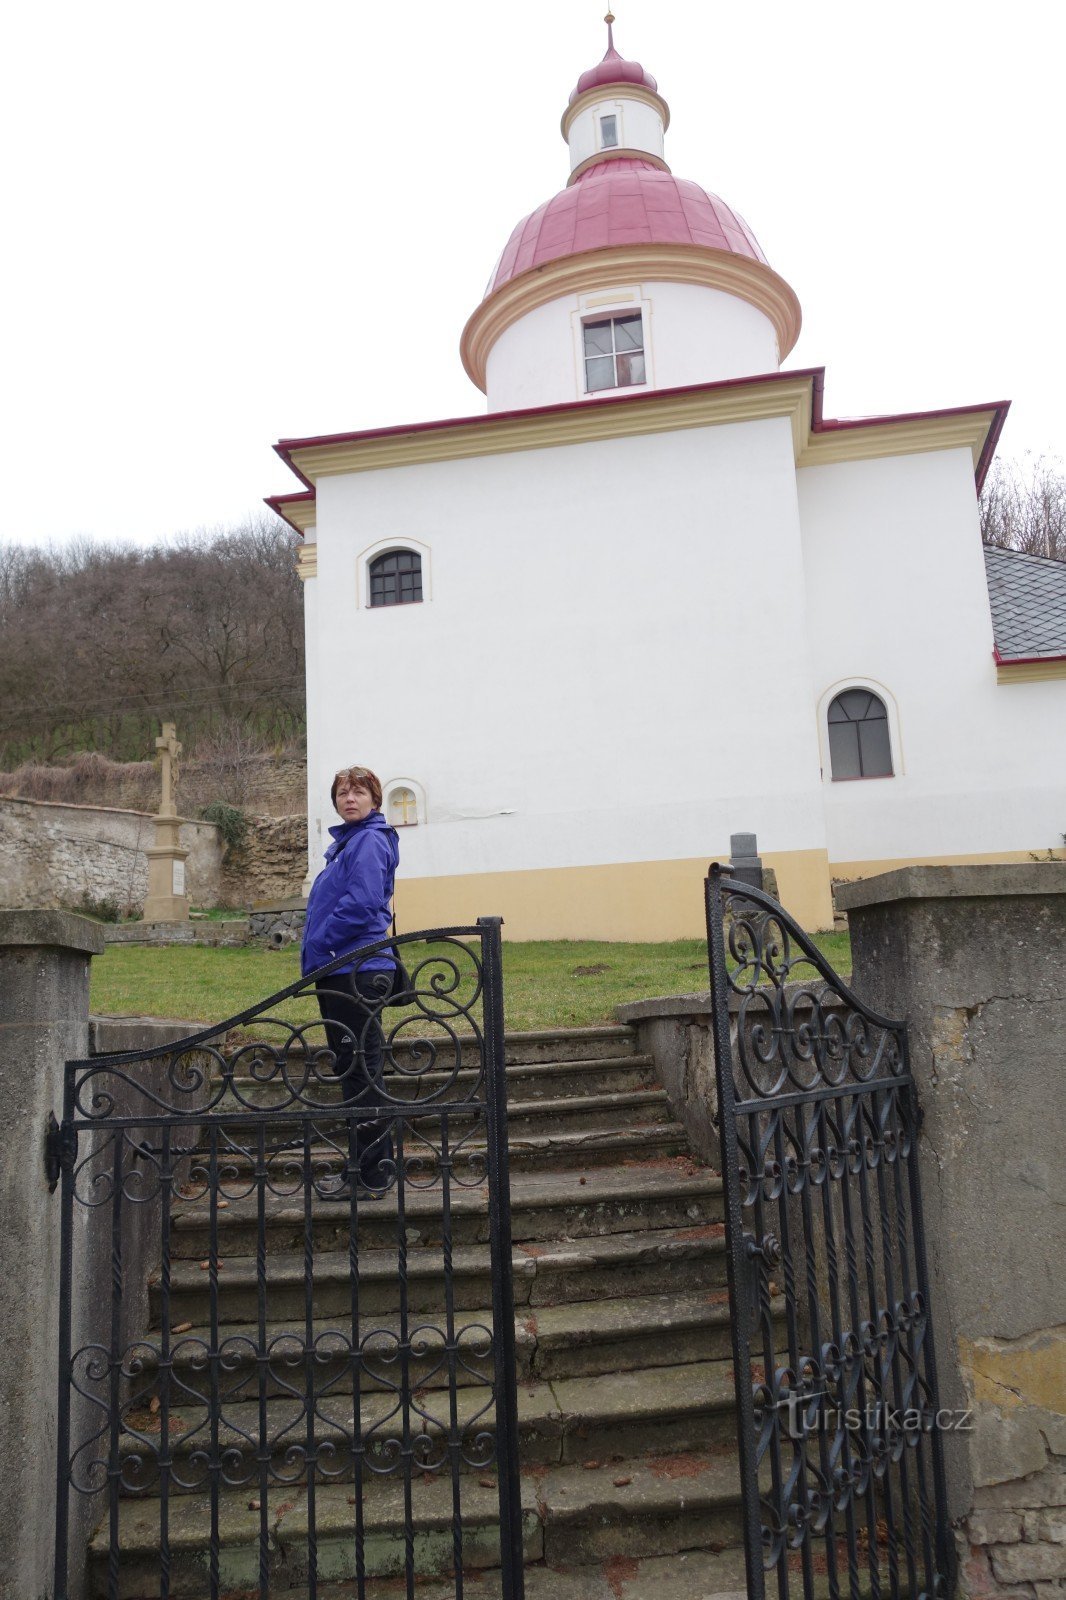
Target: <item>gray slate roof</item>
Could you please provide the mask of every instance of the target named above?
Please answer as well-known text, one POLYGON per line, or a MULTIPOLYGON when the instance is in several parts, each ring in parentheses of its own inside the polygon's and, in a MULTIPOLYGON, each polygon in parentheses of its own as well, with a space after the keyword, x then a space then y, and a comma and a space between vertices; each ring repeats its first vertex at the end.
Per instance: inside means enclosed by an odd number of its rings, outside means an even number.
POLYGON ((987 546, 984 552, 996 650, 1004 658, 1066 655, 1066 562, 987 546))

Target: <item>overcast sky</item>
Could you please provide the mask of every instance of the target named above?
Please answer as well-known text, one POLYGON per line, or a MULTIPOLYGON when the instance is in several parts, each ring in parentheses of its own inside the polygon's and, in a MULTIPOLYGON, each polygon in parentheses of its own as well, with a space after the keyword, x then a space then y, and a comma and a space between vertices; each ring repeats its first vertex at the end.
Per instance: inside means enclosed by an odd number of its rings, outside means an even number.
MULTIPOLYGON (((77 535, 148 542, 186 528, 232 522, 296 483, 270 448, 277 438, 479 412, 485 404, 458 361, 458 337, 515 222, 564 185, 569 169, 558 121, 577 75, 604 54, 603 0, 396 0, 371 7, 356 0, 186 0, 182 6, 61 0, 11 8, 5 36, 3 436, 5 477, 0 538, 34 542, 77 535)), ((860 6, 852 0, 767 0, 743 7, 676 0, 617 0, 616 44, 656 75, 673 117, 665 152, 674 172, 718 193, 742 214, 803 305, 804 329, 788 366, 826 365, 826 414, 839 416, 1013 399, 1001 453, 1066 452, 1061 300, 1063 8, 1019 0, 1010 5, 939 0, 860 6)))

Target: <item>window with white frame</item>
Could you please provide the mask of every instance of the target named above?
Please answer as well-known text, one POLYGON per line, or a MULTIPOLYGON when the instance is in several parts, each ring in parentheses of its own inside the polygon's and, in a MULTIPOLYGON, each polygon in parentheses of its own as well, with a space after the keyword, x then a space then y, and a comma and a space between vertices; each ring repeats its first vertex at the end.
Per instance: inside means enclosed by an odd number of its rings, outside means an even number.
POLYGON ((871 690, 858 687, 839 692, 829 704, 827 716, 832 781, 893 776, 893 770, 887 709, 883 700, 871 690))
POLYGON ((643 384, 646 380, 643 326, 643 319, 640 312, 587 321, 583 325, 583 334, 586 392, 590 393, 608 389, 643 384))
POLYGON ((422 588, 422 563, 420 554, 412 549, 398 548, 387 551, 371 560, 368 565, 369 603, 371 607, 387 606, 421 602, 423 597, 422 588))

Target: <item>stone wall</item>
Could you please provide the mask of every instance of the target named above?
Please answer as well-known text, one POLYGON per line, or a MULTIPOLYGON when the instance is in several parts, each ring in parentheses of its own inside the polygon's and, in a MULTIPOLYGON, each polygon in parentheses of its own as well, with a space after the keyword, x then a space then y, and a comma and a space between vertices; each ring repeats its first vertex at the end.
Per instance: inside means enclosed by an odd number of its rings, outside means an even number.
MULTIPOLYGON (((147 813, 88 806, 0 797, 0 905, 8 908, 77 907, 84 898, 115 901, 123 914, 139 914, 147 889, 148 866, 145 852, 154 842, 153 818, 147 813)), ((217 827, 212 823, 186 821, 180 827, 181 846, 190 852, 186 863, 187 892, 193 904, 209 907, 219 903, 222 844, 217 827)))
POLYGON ((855 989, 872 1006, 907 1018, 912 1065, 924 1113, 920 1153, 942 1404, 972 1411, 972 1432, 952 1432, 945 1440, 950 1508, 958 1531, 961 1592, 972 1600, 994 1596, 1047 1600, 1066 1591, 1066 1219, 1062 1179, 1066 1141, 1066 865, 902 869, 840 890, 851 928, 855 989))
POLYGON ((224 860, 220 888, 220 903, 250 908, 260 902, 272 902, 300 896, 306 872, 307 854, 307 815, 302 813, 281 817, 258 815, 248 817, 248 829, 245 842, 239 849, 228 851, 224 860))

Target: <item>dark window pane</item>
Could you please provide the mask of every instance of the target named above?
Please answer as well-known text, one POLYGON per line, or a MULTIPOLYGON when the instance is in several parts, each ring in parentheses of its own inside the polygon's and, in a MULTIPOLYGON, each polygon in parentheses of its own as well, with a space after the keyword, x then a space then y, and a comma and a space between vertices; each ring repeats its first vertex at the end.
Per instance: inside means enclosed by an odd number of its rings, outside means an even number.
POLYGON ((619 351, 638 350, 643 349, 642 322, 642 316, 637 316, 617 319, 615 323, 616 346, 619 351))
POLYGON ((829 734, 831 765, 831 772, 833 780, 861 777, 857 727, 847 722, 830 723, 829 734))
POLYGON ((843 692, 834 698, 827 712, 832 780, 860 777, 880 777, 893 775, 886 707, 878 696, 869 691, 857 689, 843 692))
POLYGON ((417 552, 402 550, 389 552, 372 560, 369 567, 370 585, 370 603, 372 607, 422 601, 421 558, 417 552))
POLYGON ((886 718, 882 712, 881 718, 867 720, 858 725, 862 770, 863 777, 889 776, 893 773, 889 736, 886 718))
POLYGON ((611 354, 613 349, 611 324, 609 320, 585 324, 584 331, 584 347, 586 355, 611 354))
POLYGON ((613 356, 589 358, 586 363, 587 373, 587 387, 590 392, 615 386, 614 363, 613 356))
POLYGON ((600 118, 602 141, 603 148, 616 147, 618 143, 617 126, 617 118, 613 114, 600 118))

